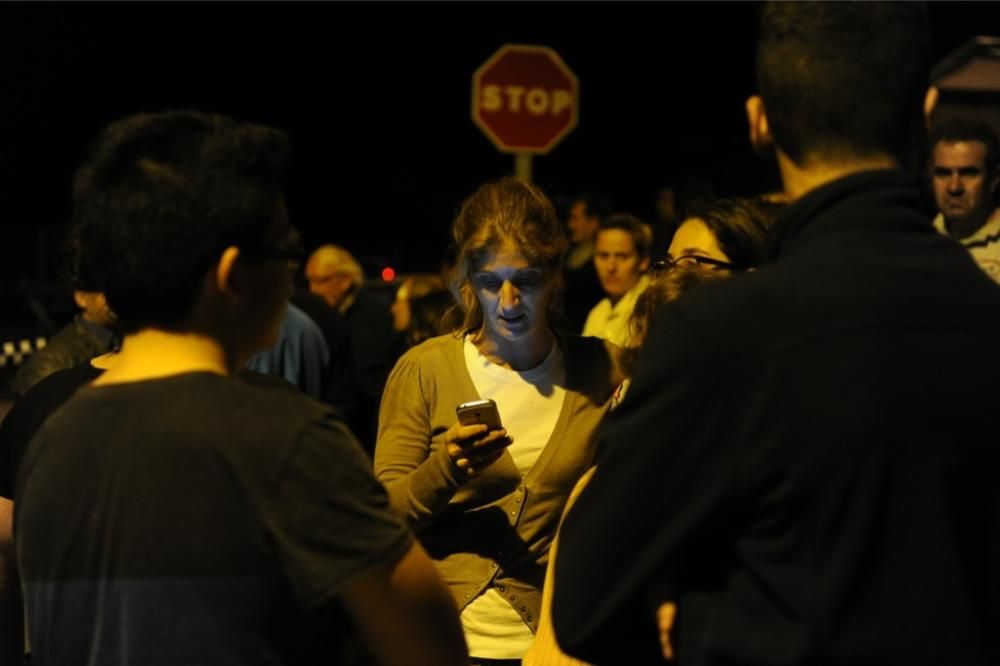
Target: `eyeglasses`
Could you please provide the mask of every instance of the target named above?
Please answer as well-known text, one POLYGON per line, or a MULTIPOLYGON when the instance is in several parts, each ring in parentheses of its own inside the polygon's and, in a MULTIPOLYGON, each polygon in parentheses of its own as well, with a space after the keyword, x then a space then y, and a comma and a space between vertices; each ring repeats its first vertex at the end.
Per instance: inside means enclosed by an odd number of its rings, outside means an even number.
POLYGON ((739 267, 732 263, 698 255, 683 255, 675 259, 670 257, 654 262, 650 267, 650 272, 653 276, 672 271, 675 267, 697 265, 732 270, 740 270, 739 267))
POLYGON ((245 245, 241 246, 241 250, 250 258, 260 260, 280 260, 285 262, 288 266, 289 270, 296 271, 300 268, 303 262, 305 254, 303 249, 295 242, 283 242, 277 246, 259 245, 245 245))

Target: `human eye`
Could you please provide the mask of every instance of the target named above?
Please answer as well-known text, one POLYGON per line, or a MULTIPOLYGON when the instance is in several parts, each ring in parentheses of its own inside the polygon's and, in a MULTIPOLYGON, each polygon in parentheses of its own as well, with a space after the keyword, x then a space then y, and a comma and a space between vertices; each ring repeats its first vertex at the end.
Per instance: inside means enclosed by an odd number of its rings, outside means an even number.
POLYGON ((475 277, 475 281, 478 287, 486 290, 493 291, 499 289, 502 283, 500 279, 497 276, 489 274, 477 274, 475 277))
POLYGON ((977 167, 967 167, 959 169, 959 174, 961 177, 972 178, 977 177, 980 173, 980 169, 977 167))
POLYGON ((541 285, 543 281, 542 273, 535 271, 520 273, 515 277, 514 283, 520 288, 528 288, 537 287, 541 285))

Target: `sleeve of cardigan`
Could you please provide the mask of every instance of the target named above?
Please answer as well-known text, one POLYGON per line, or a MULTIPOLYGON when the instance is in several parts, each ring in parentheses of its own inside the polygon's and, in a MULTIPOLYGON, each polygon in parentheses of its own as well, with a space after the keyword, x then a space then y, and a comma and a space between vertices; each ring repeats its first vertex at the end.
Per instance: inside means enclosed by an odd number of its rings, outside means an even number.
POLYGON ((443 428, 433 426, 432 417, 436 392, 433 385, 433 378, 412 354, 406 354, 398 362, 389 377, 384 391, 379 414, 379 426, 374 458, 376 476, 386 487, 392 508, 407 521, 413 529, 419 531, 446 506, 461 484, 460 473, 449 456, 443 442, 443 428), (439 442, 435 445, 431 445, 436 435, 439 442))

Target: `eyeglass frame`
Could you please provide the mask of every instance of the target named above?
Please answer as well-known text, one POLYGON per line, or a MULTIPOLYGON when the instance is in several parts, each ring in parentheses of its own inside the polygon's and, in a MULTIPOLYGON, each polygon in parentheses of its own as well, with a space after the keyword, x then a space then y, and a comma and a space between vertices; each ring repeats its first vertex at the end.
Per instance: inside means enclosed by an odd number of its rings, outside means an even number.
POLYGON ((649 273, 653 275, 671 271, 679 265, 684 264, 692 264, 710 266, 714 268, 720 268, 738 271, 743 269, 733 263, 700 255, 688 254, 674 259, 669 257, 653 262, 650 266, 649 273))
POLYGON ((305 252, 295 240, 290 242, 286 241, 276 246, 260 244, 240 245, 240 249, 251 259, 280 260, 285 261, 290 270, 298 270, 304 262, 305 252))

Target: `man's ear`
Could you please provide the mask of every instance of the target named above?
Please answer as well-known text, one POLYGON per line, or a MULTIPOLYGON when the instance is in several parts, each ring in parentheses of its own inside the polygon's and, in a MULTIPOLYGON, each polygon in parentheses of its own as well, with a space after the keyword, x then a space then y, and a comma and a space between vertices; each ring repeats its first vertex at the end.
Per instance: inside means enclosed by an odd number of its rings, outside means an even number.
POLYGON ((935 86, 931 85, 928 89, 925 96, 924 105, 924 115, 926 127, 930 131, 932 124, 933 113, 936 108, 939 98, 939 89, 935 86))
POLYGON ((235 275, 238 260, 240 252, 239 248, 231 246, 225 249, 218 262, 215 269, 215 282, 217 290, 227 298, 236 300, 238 297, 238 288, 236 284, 235 275))
POLYGON ((640 272, 644 273, 649 270, 650 264, 650 257, 644 257, 640 263, 640 272))
POLYGON ((762 157, 772 157, 774 153, 774 141, 771 133, 762 98, 758 95, 753 95, 747 99, 745 105, 750 134, 751 145, 756 153, 762 157))

